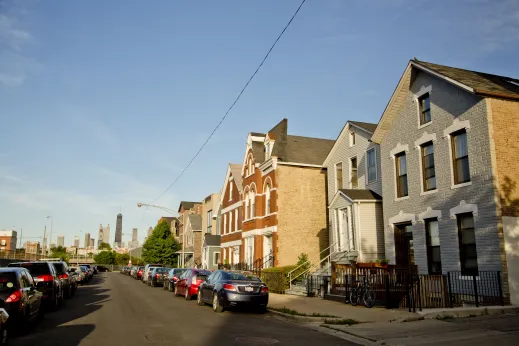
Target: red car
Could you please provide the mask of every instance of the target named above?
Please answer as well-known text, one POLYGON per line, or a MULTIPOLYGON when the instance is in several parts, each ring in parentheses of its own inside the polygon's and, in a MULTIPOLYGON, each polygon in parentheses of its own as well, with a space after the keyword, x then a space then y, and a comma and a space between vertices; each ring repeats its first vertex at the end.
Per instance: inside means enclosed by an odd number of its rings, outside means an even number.
POLYGON ((139 268, 136 275, 136 279, 141 280, 143 273, 144 269, 143 267, 139 267, 139 268))
POLYGON ((175 296, 183 295, 186 300, 191 300, 193 296, 197 295, 199 286, 212 272, 208 270, 194 269, 189 269, 184 272, 176 283, 174 292, 175 296))

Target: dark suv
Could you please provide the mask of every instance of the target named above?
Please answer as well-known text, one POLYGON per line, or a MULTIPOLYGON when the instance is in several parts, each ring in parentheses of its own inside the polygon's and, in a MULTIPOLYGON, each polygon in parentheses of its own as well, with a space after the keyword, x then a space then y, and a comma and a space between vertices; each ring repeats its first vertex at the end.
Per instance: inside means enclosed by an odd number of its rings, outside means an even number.
POLYGON ((53 309, 57 309, 63 302, 63 294, 62 285, 55 268, 53 264, 48 262, 21 262, 17 263, 12 263, 8 264, 8 267, 23 267, 29 271, 37 285, 39 291, 43 293, 43 301, 53 309))
POLYGON ((14 326, 24 328, 33 319, 43 316, 41 308, 42 294, 36 289, 36 285, 29 271, 24 268, 0 268, 0 299, 3 299, 5 303, 5 309, 9 315, 8 323, 14 326))
POLYGON ((74 276, 70 274, 68 266, 66 262, 51 262, 54 266, 58 275, 59 279, 61 280, 63 293, 65 298, 71 298, 74 294, 77 287, 76 280, 74 276))

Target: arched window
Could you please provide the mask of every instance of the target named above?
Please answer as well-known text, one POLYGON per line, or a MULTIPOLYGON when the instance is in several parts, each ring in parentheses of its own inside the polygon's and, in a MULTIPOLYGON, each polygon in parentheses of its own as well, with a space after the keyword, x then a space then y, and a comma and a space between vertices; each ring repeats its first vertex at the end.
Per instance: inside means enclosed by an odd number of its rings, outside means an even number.
POLYGON ((249 157, 248 164, 248 175, 251 175, 253 172, 252 157, 249 157))
POLYGON ((245 219, 249 219, 250 217, 250 204, 249 197, 249 193, 248 191, 245 195, 245 219))
POLYGON ((250 202, 250 207, 251 209, 250 214, 250 218, 252 218, 256 216, 255 213, 255 192, 256 191, 252 190, 249 192, 250 202))
POLYGON ((271 212, 271 203, 270 188, 271 190, 270 184, 267 184, 265 190, 265 215, 269 215, 271 212))

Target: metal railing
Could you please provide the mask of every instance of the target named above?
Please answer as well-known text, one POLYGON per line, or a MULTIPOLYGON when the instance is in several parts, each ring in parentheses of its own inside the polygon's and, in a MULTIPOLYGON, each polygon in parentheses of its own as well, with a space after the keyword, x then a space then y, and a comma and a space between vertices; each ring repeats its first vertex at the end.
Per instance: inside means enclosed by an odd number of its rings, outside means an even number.
POLYGON ((459 271, 448 272, 447 280, 449 300, 449 304, 451 308, 455 306, 473 305, 477 307, 481 305, 504 305, 504 301, 501 275, 501 271, 479 271, 477 275, 464 275, 459 271))
MULTIPOLYGON (((292 270, 287 274, 289 283, 289 287, 291 287, 293 282, 297 279, 301 277, 302 275, 306 275, 310 270, 316 267, 316 263, 312 264, 313 263, 309 260, 298 266, 292 270), (299 270, 301 270, 301 268, 306 268, 299 273, 295 273, 299 270)), ((334 242, 334 243, 319 253, 319 259, 324 252, 331 252, 318 262, 319 267, 323 262, 328 261, 328 265, 330 265, 331 256, 339 251, 330 251, 331 248, 336 246, 338 242, 334 242)))

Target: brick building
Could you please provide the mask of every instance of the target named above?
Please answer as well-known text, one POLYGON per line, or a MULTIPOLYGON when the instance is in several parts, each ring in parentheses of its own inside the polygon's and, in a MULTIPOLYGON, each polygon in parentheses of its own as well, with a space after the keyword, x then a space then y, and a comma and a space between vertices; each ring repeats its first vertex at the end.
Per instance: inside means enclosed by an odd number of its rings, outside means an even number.
POLYGON ((0 251, 11 251, 16 250, 17 238, 17 232, 13 230, 1 230, 0 233, 0 251))
POLYGON ((177 238, 182 248, 178 252, 181 256, 180 260, 180 264, 183 265, 193 258, 193 254, 187 253, 186 248, 187 247, 186 242, 184 230, 185 231, 188 220, 188 216, 191 214, 196 214, 201 215, 202 211, 202 202, 195 202, 181 201, 179 205, 178 212, 178 231, 177 238))
POLYGON ((288 135, 288 120, 284 119, 266 134, 258 133, 249 133, 241 172, 242 189, 238 188, 237 173, 230 168, 222 196, 222 216, 221 223, 222 245, 222 258, 230 263, 242 262, 255 267, 280 266, 295 264, 299 255, 306 252, 312 260, 318 259, 321 251, 328 247, 328 235, 326 217, 325 170, 322 163, 334 144, 333 140, 288 135))
POLYGON ((519 303, 519 195, 517 187, 519 175, 519 80, 515 79, 412 60, 408 65, 393 94, 371 139, 375 143, 380 144, 386 255, 392 263, 406 265, 415 263, 422 274, 444 274, 450 272, 460 272, 456 279, 464 280, 465 275, 479 276, 482 271, 501 271, 505 294, 515 304, 519 303))

